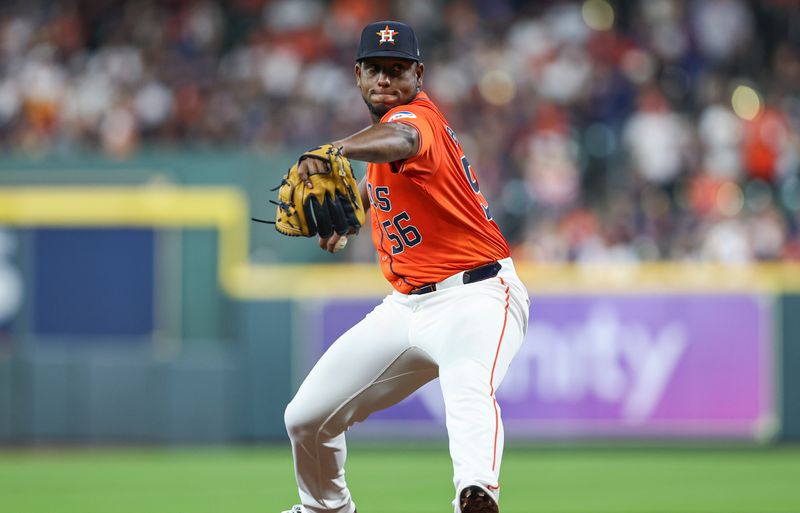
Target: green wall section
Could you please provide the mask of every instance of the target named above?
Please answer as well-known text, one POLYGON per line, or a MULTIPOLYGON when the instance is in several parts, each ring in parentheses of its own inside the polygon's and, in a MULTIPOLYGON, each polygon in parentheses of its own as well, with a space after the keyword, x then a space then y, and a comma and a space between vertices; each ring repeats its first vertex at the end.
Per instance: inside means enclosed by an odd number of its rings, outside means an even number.
POLYGON ((87 349, 82 351, 45 350, 30 354, 16 362, 16 379, 11 388, 15 397, 11 418, 16 419, 6 439, 13 442, 215 442, 236 439, 236 427, 228 410, 236 408, 232 384, 235 367, 229 356, 211 352, 186 355, 169 362, 160 362, 145 354, 121 351, 106 353, 87 349))
POLYGON ((182 292, 180 296, 182 316, 182 337, 189 340, 219 340, 230 336, 230 330, 225 319, 227 307, 224 295, 217 285, 218 274, 217 255, 217 234, 211 230, 184 230, 180 261, 178 266, 173 268, 172 272, 182 275, 182 292))
POLYGON ((782 438, 796 441, 800 440, 800 295, 793 294, 782 297, 782 319, 781 334, 782 353, 781 364, 782 383, 779 384, 782 416, 783 417, 782 438))
POLYGON ((243 347, 239 354, 241 378, 239 383, 242 406, 240 421, 244 427, 241 433, 242 439, 253 440, 283 438, 285 434, 283 412, 292 395, 291 367, 292 337, 291 329, 294 310, 291 303, 287 301, 260 301, 241 304, 238 313, 239 340, 243 347))
POLYGON ((12 358, 0 360, 0 442, 219 442, 280 439, 284 438, 283 411, 291 395, 290 331, 291 305, 287 302, 254 302, 232 306, 236 312, 232 339, 218 340, 216 344, 181 341, 168 345, 175 352, 162 355, 149 344, 140 344, 134 348, 105 349, 95 346, 61 348, 28 340, 25 349, 12 358))
POLYGON ((14 424, 16 417, 14 414, 16 408, 14 402, 14 367, 10 360, 3 358, 0 361, 0 441, 12 439, 16 431, 14 424))

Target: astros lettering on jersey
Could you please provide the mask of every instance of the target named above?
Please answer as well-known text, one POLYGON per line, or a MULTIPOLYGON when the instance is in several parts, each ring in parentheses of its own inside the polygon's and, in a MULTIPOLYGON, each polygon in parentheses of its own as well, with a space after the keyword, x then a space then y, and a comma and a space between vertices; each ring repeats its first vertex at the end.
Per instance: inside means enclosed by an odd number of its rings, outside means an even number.
POLYGON ((417 287, 438 282, 458 272, 509 257, 509 247, 492 217, 476 177, 453 130, 448 126, 445 118, 424 92, 420 92, 411 103, 395 107, 384 115, 380 122, 402 122, 415 128, 419 135, 419 149, 416 155, 403 161, 381 164, 369 163, 367 169, 367 189, 371 206, 373 243, 377 249, 383 274, 396 290, 405 294, 417 287), (430 202, 409 199, 429 197, 430 202))

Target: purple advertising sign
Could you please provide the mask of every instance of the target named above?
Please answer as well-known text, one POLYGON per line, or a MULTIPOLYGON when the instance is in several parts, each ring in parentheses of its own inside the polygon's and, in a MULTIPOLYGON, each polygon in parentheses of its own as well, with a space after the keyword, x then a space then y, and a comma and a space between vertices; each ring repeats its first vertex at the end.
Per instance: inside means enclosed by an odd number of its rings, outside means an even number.
MULTIPOLYGON (((510 438, 647 436, 670 437, 725 437, 748 438, 769 436, 774 428, 772 363, 769 304, 757 295, 685 295, 551 296, 532 298, 531 318, 527 336, 496 395, 502 408, 506 433, 510 438)), ((443 403, 437 382, 433 382, 394 407, 375 413, 362 425, 353 428, 355 433, 427 434, 444 433, 443 403)), ((320 351, 374 307, 377 301, 336 301, 323 305, 320 351)))

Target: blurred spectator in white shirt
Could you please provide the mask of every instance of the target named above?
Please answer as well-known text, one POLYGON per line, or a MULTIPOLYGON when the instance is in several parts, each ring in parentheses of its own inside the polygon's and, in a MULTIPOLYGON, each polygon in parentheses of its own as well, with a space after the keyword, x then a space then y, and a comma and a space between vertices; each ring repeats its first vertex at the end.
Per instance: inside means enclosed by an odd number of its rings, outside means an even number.
POLYGON ((672 183, 684 169, 687 162, 686 154, 690 143, 690 128, 683 118, 671 110, 662 95, 653 87, 646 87, 639 96, 638 109, 627 121, 623 130, 623 139, 635 171, 648 182, 660 185, 667 185, 672 183))
POLYGON ((701 54, 716 62, 726 62, 733 59, 745 48, 751 44, 753 31, 753 18, 752 13, 742 0, 693 0, 691 6, 693 35, 696 41, 701 54))

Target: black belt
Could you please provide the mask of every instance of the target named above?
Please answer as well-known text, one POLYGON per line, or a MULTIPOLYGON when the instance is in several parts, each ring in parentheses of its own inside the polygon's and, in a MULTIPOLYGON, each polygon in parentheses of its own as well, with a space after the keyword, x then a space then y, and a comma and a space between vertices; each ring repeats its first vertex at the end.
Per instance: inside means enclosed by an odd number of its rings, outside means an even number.
MULTIPOLYGON (((502 266, 499 262, 495 261, 485 265, 472 269, 463 272, 463 283, 465 284, 478 282, 497 276, 502 266)), ((425 294, 436 291, 437 289, 436 283, 431 283, 412 289, 408 294, 416 295, 425 294)))

